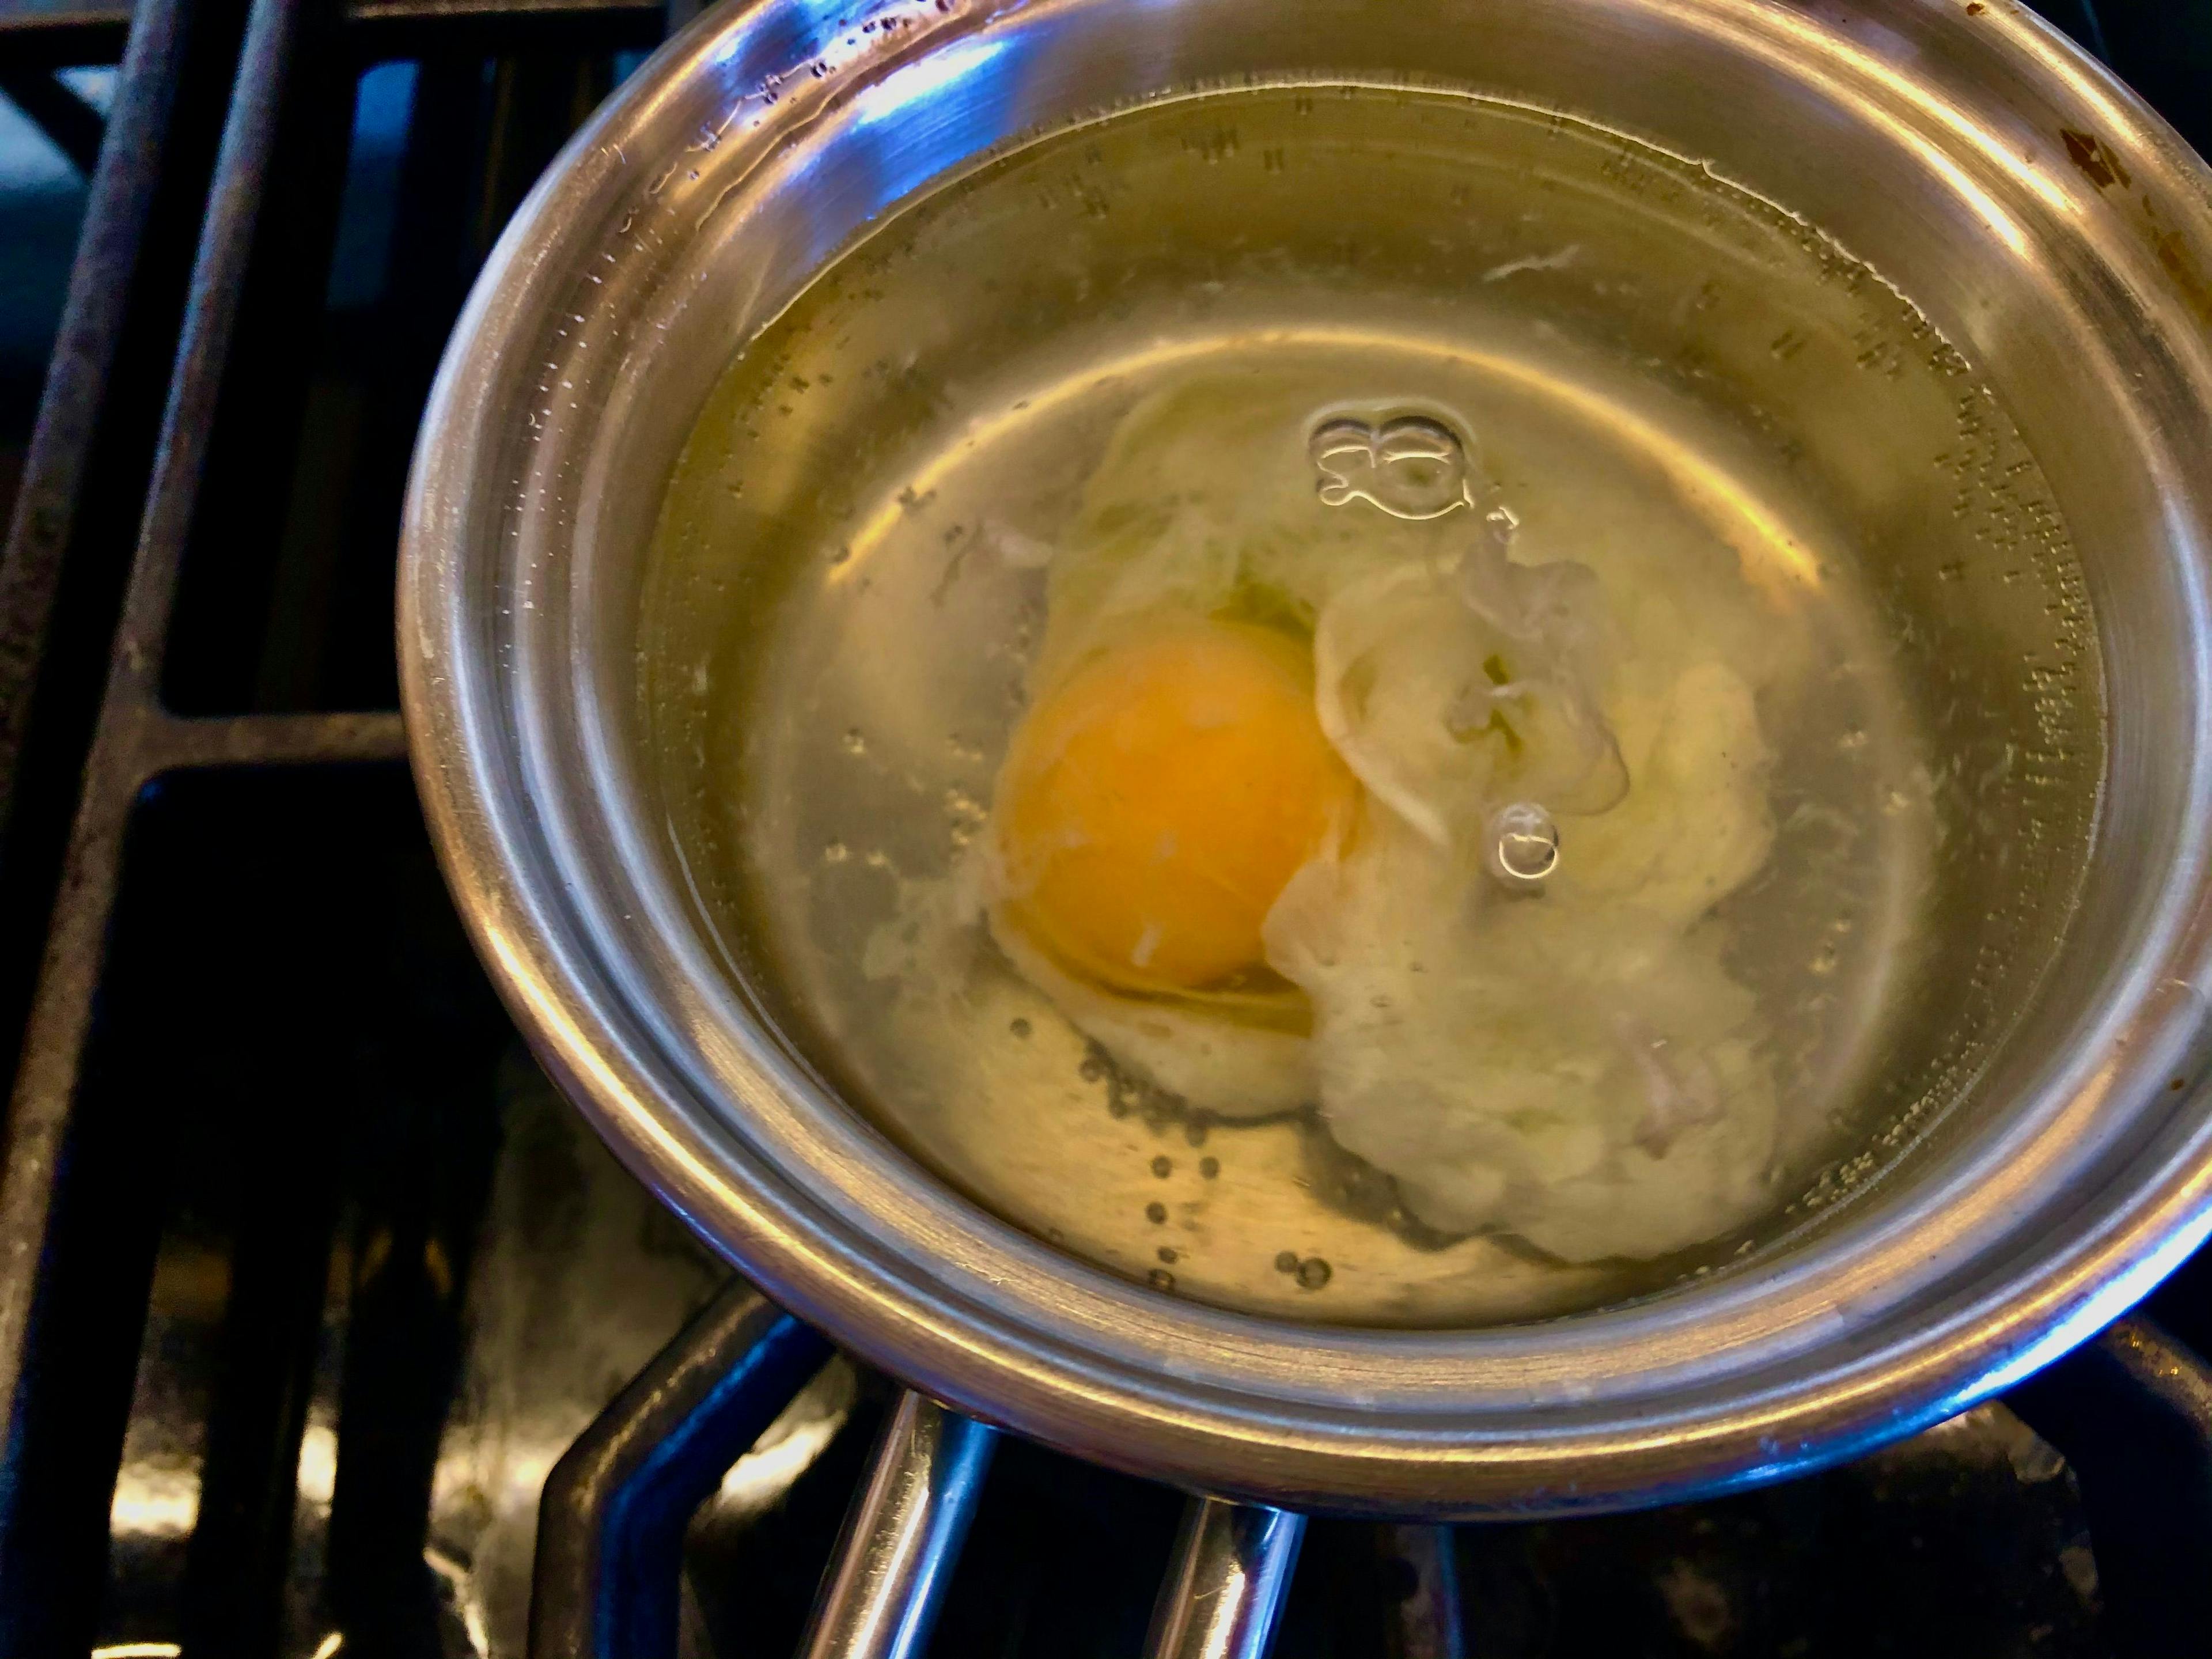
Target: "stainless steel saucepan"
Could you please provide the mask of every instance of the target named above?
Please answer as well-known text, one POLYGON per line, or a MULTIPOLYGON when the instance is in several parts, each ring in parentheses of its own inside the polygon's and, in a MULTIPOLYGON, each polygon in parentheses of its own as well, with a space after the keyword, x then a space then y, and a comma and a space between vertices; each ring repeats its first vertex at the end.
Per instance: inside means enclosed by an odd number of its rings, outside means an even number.
MULTIPOLYGON (((581 131, 530 198, 495 249, 453 336, 421 433, 405 521, 398 642, 413 763, 448 878, 483 956, 540 1059, 636 1174, 769 1294, 841 1344, 955 1412, 1229 1502, 1202 1508, 1161 1651, 1229 1651, 1224 1631, 1262 1627, 1297 1527, 1277 1512, 1530 1516, 1638 1504, 1774 1479, 1904 1436, 2007 1385, 2104 1325, 2204 1236, 2212 1165, 2212 175, 2138 100, 2014 0, 813 0, 726 5, 659 52, 581 131), (1218 1311, 1073 1260, 941 1182, 838 1097, 704 937, 640 751, 640 573, 665 482, 704 398, 732 353, 860 233, 933 182, 1020 138, 1150 100, 1252 82, 1417 82, 1565 112, 1716 172, 1813 224, 1899 286, 2019 426, 2079 553, 2102 694, 2103 764, 2074 787, 2094 852, 2062 874, 2045 966, 1960 1067, 1954 1098, 1878 1180, 1726 1269, 1632 1303, 1527 1326, 1446 1332, 1328 1327, 1218 1311)), ((874 1583, 898 1586, 933 1511, 932 1468, 973 1473, 963 1419, 915 1401, 880 1474, 875 1568, 851 1567, 830 1623, 862 1629, 874 1583)), ((1893 482, 1893 556, 1951 535, 1939 464, 1893 482)), ((2018 637, 2001 567, 1957 602, 1990 624, 1953 647, 1998 672, 2018 637)), ((2033 827, 1986 825, 1991 854, 1964 938, 2033 898, 2006 885, 2033 827)))

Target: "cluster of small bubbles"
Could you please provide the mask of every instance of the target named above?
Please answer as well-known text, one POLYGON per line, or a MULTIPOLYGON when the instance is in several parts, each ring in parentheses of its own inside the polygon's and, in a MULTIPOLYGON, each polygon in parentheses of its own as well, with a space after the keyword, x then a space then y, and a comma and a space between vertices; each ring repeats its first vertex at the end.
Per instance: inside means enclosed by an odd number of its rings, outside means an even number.
POLYGON ((1275 1270, 1294 1278, 1301 1289, 1317 1290, 1328 1285, 1333 1276, 1333 1268, 1325 1259, 1317 1255, 1301 1259, 1295 1251, 1286 1249, 1278 1253, 1274 1260, 1275 1270))
POLYGON ((1203 135, 1186 137, 1183 141, 1183 149, 1197 155, 1207 164, 1216 164, 1233 157, 1240 148, 1238 134, 1233 127, 1222 127, 1203 135))
POLYGON ((982 805, 957 785, 948 787, 944 793, 943 799, 952 843, 957 848, 966 847, 988 816, 982 805))
POLYGON ((1881 1161, 1880 1150, 1869 1149, 1824 1169, 1799 1203, 1806 1210, 1818 1210, 1843 1198, 1874 1171, 1881 1161))
POLYGON ((1159 1133, 1171 1123, 1189 1116, 1188 1104, 1180 1096, 1122 1071, 1103 1047, 1094 1042, 1089 1045, 1078 1073, 1087 1082, 1106 1082, 1106 1103, 1109 1115, 1120 1120, 1139 1112, 1148 1127, 1159 1133))

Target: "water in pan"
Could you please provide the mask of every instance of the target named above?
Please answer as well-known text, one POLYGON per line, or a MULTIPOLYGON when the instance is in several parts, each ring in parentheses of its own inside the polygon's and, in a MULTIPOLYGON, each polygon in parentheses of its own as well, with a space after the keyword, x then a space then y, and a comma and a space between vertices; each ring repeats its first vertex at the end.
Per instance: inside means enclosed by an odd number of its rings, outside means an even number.
POLYGON ((1582 124, 1486 101, 1402 90, 1286 87, 1173 100, 1020 149, 905 211, 837 261, 732 365, 676 468, 658 534, 640 660, 672 836, 725 952, 823 1074, 941 1174, 1018 1225, 1164 1292, 1314 1319, 1432 1326, 1530 1317, 1617 1297, 1723 1261, 1860 1181, 1971 1082, 2048 956, 2087 851, 2101 763, 2097 665, 2075 562, 2029 456, 1961 359, 1903 299, 1814 231, 1695 167, 1582 124))

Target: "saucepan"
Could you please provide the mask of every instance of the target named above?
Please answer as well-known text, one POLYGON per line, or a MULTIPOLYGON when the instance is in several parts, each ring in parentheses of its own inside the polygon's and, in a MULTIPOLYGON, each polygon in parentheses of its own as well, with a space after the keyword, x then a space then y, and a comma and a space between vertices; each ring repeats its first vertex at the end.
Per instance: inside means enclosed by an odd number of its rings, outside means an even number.
MULTIPOLYGON (((915 1391, 908 1429, 942 1435, 974 1419, 1218 1500, 1184 1562, 1190 1583, 1233 1558, 1247 1607, 1279 1578, 1288 1511, 1467 1520, 1623 1508, 1784 1477, 1912 1432, 2017 1381, 2115 1317, 2202 1239, 2212 1212, 2212 1115, 2203 1107, 2212 916, 2212 173, 2126 88, 2014 0, 1454 0, 1418 7, 1338 0, 763 0, 715 8, 655 54, 574 138, 507 228, 456 328, 425 417, 406 507, 398 630, 412 762, 447 877, 484 961, 544 1066, 632 1170, 769 1297, 915 1391), (1778 1223, 1715 1260, 1615 1297, 1488 1319, 1328 1320, 1299 1314, 1320 1273, 1285 1272, 1280 1305, 1236 1307, 1094 1258, 976 1196, 861 1109, 795 988, 699 886, 694 829, 712 768, 666 761, 650 659, 670 627, 648 574, 670 476, 722 371, 848 249, 934 191, 1066 131, 1113 132, 1162 109, 1161 164, 1218 167, 1220 192, 1158 245, 1216 255, 1339 239, 1346 303, 1421 267, 1430 293, 1556 292, 1644 319, 1623 353, 1671 386, 1754 410, 1772 465, 1826 477, 1841 556, 1784 536, 1811 586, 1863 559, 1952 765, 1927 784, 1933 862, 1950 871, 1907 1008, 1869 1062, 1890 1111, 1875 1152, 1838 1152, 1778 1223), (1510 222, 1394 139, 1335 149, 1329 188, 1268 197, 1269 146, 1176 114, 1267 88, 1324 100, 1351 87, 1506 112, 1521 145, 1583 145, 1623 212, 1672 213, 1734 277, 1704 283, 1672 253, 1600 278, 1588 239, 1511 252, 1510 222), (1802 258, 1823 269, 1838 322, 1757 334, 1723 325, 1749 271, 1802 258)), ((1046 327, 1010 298, 1002 314, 921 295, 910 321, 920 360, 1046 327)), ((738 535, 719 544, 690 608, 770 606, 767 556, 738 535)), ((1153 235, 1070 186, 1055 247, 1153 235)), ((921 398, 894 372, 846 416, 894 422, 967 395, 953 374, 921 398)), ((829 504, 778 520, 836 557, 850 529, 829 504)), ((1683 473, 1667 487, 1744 514, 1724 478, 1683 473)), ((1659 454, 1682 447, 1661 419, 1638 427, 1659 454)), ((889 453, 850 441, 856 474, 889 453)))

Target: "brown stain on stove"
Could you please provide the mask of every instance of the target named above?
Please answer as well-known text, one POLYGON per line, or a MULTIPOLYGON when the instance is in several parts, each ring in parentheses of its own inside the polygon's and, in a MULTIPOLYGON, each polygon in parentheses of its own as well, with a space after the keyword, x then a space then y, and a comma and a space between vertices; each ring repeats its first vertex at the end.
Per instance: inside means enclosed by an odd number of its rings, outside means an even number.
POLYGON ((2101 191, 2117 183, 2124 187, 2131 185, 2131 179, 2117 155, 2093 133, 2069 128, 2062 128, 2059 132, 2072 163, 2101 191))

